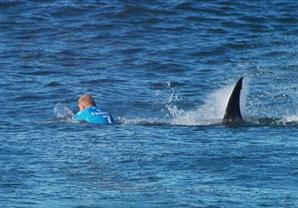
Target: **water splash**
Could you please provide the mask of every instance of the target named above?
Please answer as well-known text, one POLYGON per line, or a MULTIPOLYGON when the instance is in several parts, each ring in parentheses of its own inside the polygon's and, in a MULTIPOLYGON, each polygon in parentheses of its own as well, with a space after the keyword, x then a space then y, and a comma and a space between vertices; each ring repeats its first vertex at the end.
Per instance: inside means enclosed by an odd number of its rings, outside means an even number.
MULTIPOLYGON (((232 85, 225 86, 219 89, 207 96, 203 105, 199 106, 193 110, 186 111, 178 108, 176 105, 169 104, 165 106, 172 117, 171 123, 181 125, 204 125, 217 124, 221 123, 222 119, 223 118, 228 101, 234 86, 234 84, 230 84, 232 85)), ((243 84, 243 89, 241 95, 241 101, 240 105, 242 110, 242 114, 246 114, 246 108, 248 91, 248 86, 249 80, 246 80, 243 84)), ((172 98, 174 95, 169 96, 172 98)))
POLYGON ((55 116, 59 119, 68 120, 72 119, 72 118, 74 114, 71 109, 69 109, 66 105, 59 103, 58 102, 55 106, 53 111, 55 116))
MULTIPOLYGON (((181 125, 216 125, 222 123, 222 119, 224 115, 228 101, 234 87, 235 83, 225 86, 224 86, 207 96, 204 104, 196 107, 195 109, 189 110, 180 109, 177 105, 182 99, 182 98, 169 81, 167 82, 165 87, 168 91, 168 95, 164 102, 165 110, 167 113, 167 119, 153 118, 118 118, 119 123, 126 124, 146 124, 153 125, 158 124, 181 125)), ((241 94, 241 101, 240 105, 242 110, 241 109, 244 118, 246 114, 247 97, 249 90, 248 88, 250 79, 245 79, 243 83, 243 88, 241 94)))
POLYGON ((284 116, 281 120, 284 124, 291 123, 297 123, 298 121, 298 115, 296 114, 297 115, 292 115, 284 116))

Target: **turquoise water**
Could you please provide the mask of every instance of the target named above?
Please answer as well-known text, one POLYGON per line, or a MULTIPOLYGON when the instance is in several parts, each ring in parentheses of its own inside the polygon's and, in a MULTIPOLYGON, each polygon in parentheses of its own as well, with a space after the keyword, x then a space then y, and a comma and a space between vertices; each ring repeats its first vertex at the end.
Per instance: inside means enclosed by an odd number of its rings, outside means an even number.
POLYGON ((0 207, 195 207, 298 207, 298 61, 298 4, 295 0, 278 1, 197 1, 83 1, 12 1, 0 1, 0 106, 0 207), (87 124, 80 124, 57 118, 54 108, 60 103, 75 112, 79 111, 76 105, 78 97, 85 93, 93 94, 98 105, 111 113, 119 124, 111 126, 99 126, 87 124), (221 124, 227 100, 234 84, 243 75, 242 115, 248 123, 232 126, 226 126, 221 124))

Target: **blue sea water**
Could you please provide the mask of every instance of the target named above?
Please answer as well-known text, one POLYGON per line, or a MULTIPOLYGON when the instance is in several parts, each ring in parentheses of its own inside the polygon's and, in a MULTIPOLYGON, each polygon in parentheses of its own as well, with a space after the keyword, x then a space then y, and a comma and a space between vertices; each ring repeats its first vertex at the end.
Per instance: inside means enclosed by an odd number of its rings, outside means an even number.
POLYGON ((0 207, 67 207, 71 208, 120 207, 227 207, 298 207, 298 10, 298 0, 249 1, 205 0, 201 1, 181 0, 154 1, 120 0, 43 0, 0 0, 0 207), (111 113, 119 124, 111 126, 98 126, 85 123, 81 124, 60 118, 54 108, 61 104, 75 112, 79 111, 76 105, 79 96, 86 93, 93 94, 98 105, 111 113), (243 75, 242 115, 248 123, 244 125, 227 126, 220 124, 233 84, 243 75))

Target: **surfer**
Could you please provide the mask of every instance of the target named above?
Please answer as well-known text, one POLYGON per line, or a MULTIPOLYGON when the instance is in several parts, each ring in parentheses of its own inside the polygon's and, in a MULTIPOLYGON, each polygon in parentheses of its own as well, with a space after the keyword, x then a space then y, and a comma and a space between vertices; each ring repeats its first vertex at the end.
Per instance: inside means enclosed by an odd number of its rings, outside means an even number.
POLYGON ((92 96, 90 95, 84 95, 80 97, 78 101, 78 106, 80 110, 78 113, 73 116, 73 119, 79 121, 84 121, 89 123, 98 124, 113 124, 113 122, 114 122, 112 117, 109 113, 102 110, 96 107, 96 104, 92 96))

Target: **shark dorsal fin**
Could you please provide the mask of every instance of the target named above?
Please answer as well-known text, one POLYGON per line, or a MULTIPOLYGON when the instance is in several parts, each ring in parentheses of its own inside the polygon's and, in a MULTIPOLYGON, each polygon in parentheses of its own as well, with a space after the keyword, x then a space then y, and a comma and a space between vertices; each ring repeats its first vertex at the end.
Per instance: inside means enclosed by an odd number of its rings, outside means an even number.
POLYGON ((242 87, 243 77, 241 77, 237 82, 230 97, 228 102, 223 120, 224 123, 227 123, 240 122, 242 121, 242 117, 240 109, 240 96, 242 87))

